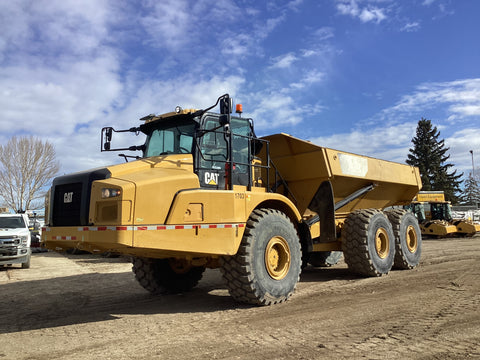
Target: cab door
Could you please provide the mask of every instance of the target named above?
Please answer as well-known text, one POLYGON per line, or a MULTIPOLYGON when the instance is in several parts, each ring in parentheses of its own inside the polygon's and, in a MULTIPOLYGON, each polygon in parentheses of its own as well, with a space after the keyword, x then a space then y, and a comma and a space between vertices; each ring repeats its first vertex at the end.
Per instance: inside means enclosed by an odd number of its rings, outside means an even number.
POLYGON ((207 131, 203 135, 197 138, 198 147, 197 152, 197 172, 201 187, 215 189, 225 189, 225 181, 226 165, 228 158, 228 147, 225 134, 222 127, 218 128, 219 124, 218 117, 212 116, 207 116, 203 121, 202 131, 207 131))

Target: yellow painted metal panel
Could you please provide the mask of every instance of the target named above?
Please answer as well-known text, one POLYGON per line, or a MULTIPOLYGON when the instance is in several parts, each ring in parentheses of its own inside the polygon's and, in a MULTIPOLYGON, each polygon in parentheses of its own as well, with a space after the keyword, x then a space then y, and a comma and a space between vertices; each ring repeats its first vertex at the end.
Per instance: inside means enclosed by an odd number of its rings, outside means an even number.
POLYGON ((58 227, 46 228, 42 233, 42 241, 47 248, 54 250, 65 250, 73 248, 84 249, 90 251, 113 251, 133 246, 133 231, 114 231, 114 227, 98 226, 92 228, 96 230, 86 230, 90 227, 58 227))
POLYGON ((93 182, 90 196, 89 223, 93 223, 97 225, 131 224, 133 220, 133 204, 135 197, 135 184, 129 181, 122 180, 120 179, 110 178, 105 180, 98 180, 93 182), (103 188, 113 188, 121 191, 121 196, 105 199, 102 198, 101 193, 103 188), (116 208, 116 216, 112 218, 112 217, 105 216, 109 209, 112 209, 116 208))
POLYGON ((198 227, 191 229, 162 230, 154 231, 135 231, 134 238, 134 246, 138 248, 150 249, 174 252, 180 255, 190 254, 191 256, 212 255, 234 255, 237 249, 243 235, 243 227, 235 226, 230 228, 208 228, 204 229, 198 227))
POLYGON ((169 227, 163 226, 127 227, 122 226, 114 227, 101 226, 83 227, 63 227, 47 228, 42 233, 42 240, 47 248, 54 250, 64 250, 76 248, 92 251, 118 251, 125 254, 138 255, 143 254, 150 257, 166 255, 170 256, 187 257, 210 255, 232 255, 236 253, 244 230, 245 224, 211 224, 204 227, 198 226, 175 226, 169 227))
POLYGON ((131 162, 110 166, 108 168, 112 175, 110 176, 113 178, 121 177, 126 174, 143 172, 143 171, 154 168, 170 168, 183 169, 190 172, 193 172, 193 158, 191 154, 173 154, 169 155, 165 155, 141 159, 131 162))

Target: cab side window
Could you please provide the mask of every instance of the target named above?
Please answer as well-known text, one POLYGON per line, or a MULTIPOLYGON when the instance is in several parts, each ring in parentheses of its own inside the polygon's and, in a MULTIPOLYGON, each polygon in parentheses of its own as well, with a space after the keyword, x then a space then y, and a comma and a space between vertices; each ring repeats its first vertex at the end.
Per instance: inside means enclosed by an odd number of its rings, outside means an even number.
POLYGON ((200 146, 202 150, 203 156, 200 161, 200 167, 219 169, 224 168, 224 164, 227 159, 227 143, 224 137, 223 129, 220 129, 213 131, 218 125, 218 119, 216 118, 210 117, 206 119, 204 130, 212 130, 204 134, 200 141, 200 146))

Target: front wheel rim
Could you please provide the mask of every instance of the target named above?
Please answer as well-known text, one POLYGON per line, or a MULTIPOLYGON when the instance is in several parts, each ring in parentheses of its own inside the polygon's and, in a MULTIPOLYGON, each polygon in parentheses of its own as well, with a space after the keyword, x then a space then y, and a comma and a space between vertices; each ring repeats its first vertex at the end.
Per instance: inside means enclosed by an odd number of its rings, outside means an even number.
POLYGON ((272 278, 276 280, 280 280, 284 278, 287 274, 289 270, 291 263, 291 255, 289 246, 287 241, 283 238, 279 236, 275 236, 269 240, 265 252, 265 260, 266 268, 268 273, 272 278))

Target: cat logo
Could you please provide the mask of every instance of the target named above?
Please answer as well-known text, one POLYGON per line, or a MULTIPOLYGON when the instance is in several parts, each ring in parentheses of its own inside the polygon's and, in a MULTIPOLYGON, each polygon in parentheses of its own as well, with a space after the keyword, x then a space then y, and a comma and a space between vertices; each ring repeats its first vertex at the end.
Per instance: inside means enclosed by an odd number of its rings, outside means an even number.
POLYGON ((73 197, 73 192, 66 192, 68 193, 64 193, 64 203, 72 203, 73 197))
POLYGON ((205 184, 210 185, 217 185, 218 183, 218 178, 219 174, 217 173, 212 173, 206 172, 205 175, 205 184))

